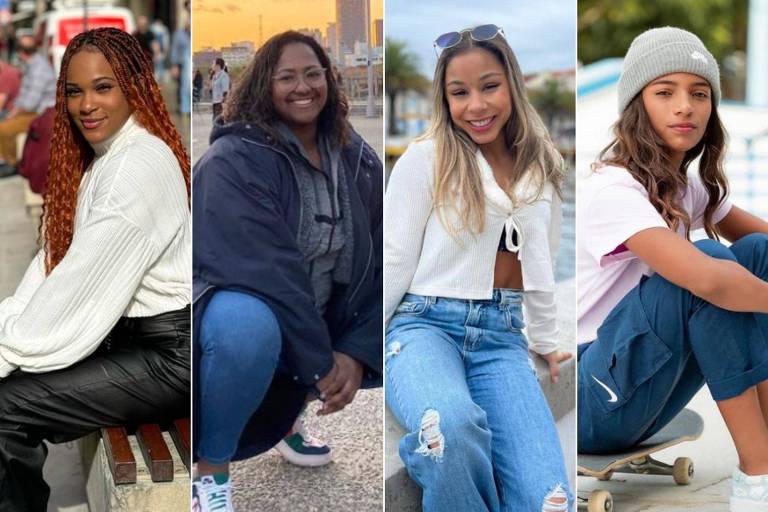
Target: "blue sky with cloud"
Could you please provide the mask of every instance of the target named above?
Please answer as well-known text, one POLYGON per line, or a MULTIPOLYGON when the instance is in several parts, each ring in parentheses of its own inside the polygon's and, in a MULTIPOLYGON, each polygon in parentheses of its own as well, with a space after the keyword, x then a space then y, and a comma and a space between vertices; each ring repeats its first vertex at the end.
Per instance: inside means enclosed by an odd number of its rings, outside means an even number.
POLYGON ((575 64, 576 18, 576 2, 567 0, 387 0, 385 6, 385 32, 387 37, 404 41, 408 44, 408 49, 419 56, 422 71, 431 79, 437 59, 432 44, 437 36, 443 33, 481 24, 493 23, 503 28, 508 41, 515 52, 524 73, 574 68, 575 64))

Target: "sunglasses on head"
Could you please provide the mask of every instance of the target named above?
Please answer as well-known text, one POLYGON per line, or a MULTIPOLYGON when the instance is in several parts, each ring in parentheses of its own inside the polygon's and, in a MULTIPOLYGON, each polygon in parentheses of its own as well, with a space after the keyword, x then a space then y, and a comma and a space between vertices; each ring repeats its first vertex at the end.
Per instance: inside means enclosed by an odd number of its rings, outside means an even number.
POLYGON ((461 41, 465 33, 468 33, 471 38, 476 41, 488 41, 500 34, 504 37, 503 29, 493 24, 487 24, 478 26, 471 28, 467 28, 460 31, 455 31, 442 34, 433 43, 436 52, 447 49, 456 45, 461 41))

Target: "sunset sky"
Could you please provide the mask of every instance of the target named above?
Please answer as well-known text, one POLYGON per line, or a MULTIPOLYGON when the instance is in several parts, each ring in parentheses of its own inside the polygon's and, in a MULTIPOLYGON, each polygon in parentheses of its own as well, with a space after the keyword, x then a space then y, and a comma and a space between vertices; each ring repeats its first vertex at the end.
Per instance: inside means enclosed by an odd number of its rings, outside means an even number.
MULTIPOLYGON (((192 0, 193 16, 193 52, 205 47, 221 48, 234 41, 250 40, 258 44, 258 16, 262 14, 262 28, 264 41, 274 34, 290 29, 305 28, 319 28, 324 35, 328 22, 335 21, 335 0, 262 0, 250 2, 242 2, 235 0, 192 0)), ((383 0, 371 0, 371 19, 383 18, 383 0)))

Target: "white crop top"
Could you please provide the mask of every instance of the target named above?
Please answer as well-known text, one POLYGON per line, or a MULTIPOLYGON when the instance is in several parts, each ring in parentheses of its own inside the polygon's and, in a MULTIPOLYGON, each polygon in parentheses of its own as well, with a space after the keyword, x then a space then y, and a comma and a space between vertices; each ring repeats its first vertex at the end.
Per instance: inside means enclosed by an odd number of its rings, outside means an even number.
MULTIPOLYGON (((557 349, 555 286, 553 266, 560 236, 561 202, 551 183, 546 185, 542 196, 538 201, 515 208, 512 201, 496 182, 491 168, 478 149, 476 156, 481 171, 485 198, 485 225, 482 233, 473 233, 468 230, 457 230, 457 241, 445 230, 436 212, 433 199, 434 169, 434 143, 431 139, 412 143, 396 163, 389 181, 385 203, 385 318, 388 323, 405 293, 463 299, 488 299, 492 297, 494 268, 500 236, 506 227, 506 244, 509 249, 518 253, 522 268, 525 313, 530 349, 545 355, 557 349), (516 230, 518 235, 514 241, 511 234, 516 230)), ((448 222, 458 223, 458 216, 450 208, 445 215, 448 222)), ((524 193, 528 185, 520 183, 517 190, 524 193)))

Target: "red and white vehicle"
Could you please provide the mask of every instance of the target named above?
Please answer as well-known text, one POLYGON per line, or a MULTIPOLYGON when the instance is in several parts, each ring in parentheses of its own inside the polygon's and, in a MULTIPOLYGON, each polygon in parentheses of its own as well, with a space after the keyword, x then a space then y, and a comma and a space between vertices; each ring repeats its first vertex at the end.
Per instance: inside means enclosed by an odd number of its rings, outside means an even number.
POLYGON ((41 48, 49 58, 58 76, 62 58, 66 47, 70 40, 83 31, 95 28, 106 27, 111 27, 123 30, 129 33, 133 33, 136 27, 133 13, 127 8, 114 6, 114 1, 106 0, 62 0, 54 3, 54 9, 35 18, 33 25, 33 31, 37 41, 41 48))

